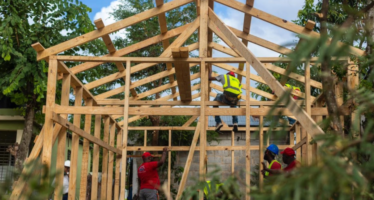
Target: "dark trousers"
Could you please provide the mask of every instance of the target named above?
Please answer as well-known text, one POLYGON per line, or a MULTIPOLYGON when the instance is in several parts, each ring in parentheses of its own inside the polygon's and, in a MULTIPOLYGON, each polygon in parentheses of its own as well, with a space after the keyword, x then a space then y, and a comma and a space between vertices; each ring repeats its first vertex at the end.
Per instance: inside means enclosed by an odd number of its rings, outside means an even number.
POLYGON ((68 200, 68 193, 64 194, 62 199, 64 200, 68 200))
MULTIPOLYGON (((214 101, 218 101, 224 103, 228 105, 232 108, 236 108, 236 106, 235 105, 231 105, 230 104, 225 98, 223 94, 217 94, 217 95, 214 100, 214 101)), ((232 122, 233 124, 238 123, 238 117, 236 116, 232 116, 232 122)), ((219 116, 215 116, 215 121, 217 124, 222 123, 222 122, 219 116)), ((218 108, 218 106, 213 106, 214 108, 218 108)))

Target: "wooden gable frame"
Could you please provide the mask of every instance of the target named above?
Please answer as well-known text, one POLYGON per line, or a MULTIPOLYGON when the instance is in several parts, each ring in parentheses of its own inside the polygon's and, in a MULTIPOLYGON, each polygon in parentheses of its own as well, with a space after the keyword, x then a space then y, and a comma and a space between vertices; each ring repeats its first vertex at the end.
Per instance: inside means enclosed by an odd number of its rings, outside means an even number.
MULTIPOLYGON (((105 199, 113 193, 116 199, 124 199, 125 187, 118 187, 126 184, 126 173, 119 173, 119 163, 122 163, 122 169, 126 168, 127 160, 117 158, 114 189, 112 192, 112 180, 114 154, 121 155, 125 159, 128 151, 160 151, 161 147, 138 146, 128 148, 127 143, 128 130, 165 130, 169 130, 169 151, 190 151, 177 196, 180 198, 185 185, 192 158, 195 151, 200 151, 199 167, 200 179, 204 181, 206 170, 206 150, 232 150, 232 166, 234 167, 234 150, 245 150, 247 170, 250 168, 250 150, 256 149, 262 151, 263 145, 250 145, 250 131, 258 130, 261 135, 270 128, 258 128, 250 127, 250 115, 260 116, 260 123, 274 105, 281 106, 275 109, 275 115, 282 111, 283 115, 296 117, 299 122, 288 131, 303 132, 302 138, 296 136, 296 145, 281 146, 281 148, 292 147, 299 152, 301 147, 306 147, 307 151, 303 150, 307 163, 312 161, 312 149, 310 143, 311 138, 324 132, 315 121, 327 114, 327 109, 320 106, 311 107, 319 98, 310 95, 310 87, 322 89, 322 83, 310 78, 309 64, 319 58, 309 58, 304 76, 294 73, 287 73, 287 70, 271 64, 277 62, 291 62, 290 58, 255 57, 247 47, 249 42, 281 54, 289 54, 292 50, 250 34, 250 27, 252 16, 295 33, 315 37, 321 36, 312 30, 315 24, 311 20, 303 27, 254 8, 254 0, 247 0, 245 4, 232 0, 174 0, 164 4, 163 0, 155 0, 156 7, 109 25, 105 26, 101 19, 95 21, 96 30, 46 49, 39 43, 32 45, 37 53, 37 60, 45 60, 49 62, 45 125, 27 162, 39 156, 42 150, 42 162, 50 167, 52 144, 59 137, 59 155, 64 156, 62 152, 64 147, 63 137, 67 129, 73 132, 73 143, 72 166, 77 165, 77 142, 81 136, 84 140, 83 173, 87 173, 88 152, 90 143, 94 145, 94 151, 99 153, 99 148, 103 148, 103 178, 101 198, 105 199), (245 132, 247 146, 221 146, 215 147, 207 146, 205 131, 215 129, 208 126, 208 115, 246 115, 246 126, 239 129, 245 132), (210 108, 210 106, 223 104, 210 101, 209 96, 214 97, 218 94, 210 90, 223 91, 222 87, 208 81, 208 69, 213 66, 237 73, 240 81, 245 78, 243 101, 239 103, 242 108, 210 108), (116 50, 110 38, 109 34, 153 17, 158 17, 161 34, 124 48, 116 50), (129 123, 150 115, 187 115, 192 116, 182 127, 130 127, 129 123), (166 12, 193 2, 196 3, 197 18, 193 22, 171 30, 167 30, 166 12), (99 57, 75 56, 57 56, 60 53, 99 38, 102 38, 110 54, 99 57), (230 7, 245 14, 242 31, 225 25, 214 12, 214 2, 230 7), (85 84, 77 78, 76 74, 96 67, 106 62, 114 63, 118 72, 85 84), (287 102, 275 103, 278 98, 288 91, 283 86, 288 77, 306 85, 305 93, 298 91, 291 91, 292 95, 303 97, 305 101, 296 101, 290 96, 287 102), (191 147, 171 147, 172 130, 195 131, 191 147), (126 57, 127 54, 161 42, 165 51, 157 58, 150 57, 146 58, 126 57), (166 63, 167 70, 133 82, 129 79, 132 74, 148 68, 159 63, 166 63), (125 80, 125 85, 95 96, 91 95, 90 90, 119 79, 125 80), (139 94, 135 90, 135 88, 166 77, 169 79, 169 83, 139 94), (57 80, 62 80, 64 99, 59 106, 55 102, 57 80), (268 85, 275 93, 275 95, 250 86, 250 80, 268 85), (172 93, 151 101, 141 101, 142 98, 170 89, 172 93), (198 30, 199 42, 182 48, 186 40, 198 30), (75 90, 75 106, 68 106, 67 97, 72 86, 75 90), (221 58, 211 57, 214 49, 233 57, 221 58), (83 63, 69 69, 64 63, 66 61, 78 61, 83 63), (259 101, 250 97, 251 92, 273 101, 259 101), (188 74, 190 67, 200 65, 200 73, 188 74), (228 47, 213 42, 213 34, 217 35, 228 47), (85 128, 80 130, 80 115, 86 115, 85 128), (188 53, 195 50, 199 51, 199 58, 189 58, 188 53), (283 84, 276 80, 271 72, 284 76, 283 84), (91 115, 95 115, 95 132, 91 134, 91 115), (122 100, 110 98, 123 92, 126 97, 122 100), (67 122, 67 114, 74 114, 74 123, 67 122), (104 138, 100 137, 101 124, 104 124, 104 138), (250 69, 251 65, 259 75, 251 74, 250 69), (189 127, 198 117, 197 127, 189 127), (200 79, 200 84, 191 85, 191 82, 200 79), (226 63, 239 63, 238 68, 226 63), (177 37, 170 45, 169 39, 177 37), (187 108, 174 108, 174 106, 184 106, 187 108), (83 98, 85 105, 80 105, 83 98), (260 108, 254 108, 250 106, 260 106, 260 108), (113 144, 117 137, 117 145, 113 144), (200 144, 195 144, 199 138, 200 144)), ((72 177, 72 185, 69 191, 69 199, 75 198, 75 184, 81 184, 80 199, 85 198, 87 182, 76 183, 76 177, 72 177)), ((20 180, 15 184, 11 199, 21 199, 26 180, 20 180)), ((93 156, 93 172, 98 172, 99 156, 93 156)), ((354 55, 363 55, 364 51, 350 46, 350 52, 354 55)), ((249 193, 250 174, 246 173, 246 192, 249 193)), ((358 80, 350 78, 352 88, 356 87, 358 80)), ((97 173, 93 177, 93 187, 98 184, 97 173)), ((63 160, 58 159, 57 168, 62 169, 63 160)), ((55 198, 60 198, 57 190, 61 187, 56 187, 55 198)), ((338 58, 343 62, 351 62, 346 58, 338 58)), ((170 191, 170 176, 168 176, 168 190, 170 191)), ((226 125, 222 130, 230 130, 226 125)), ((72 176, 76 175, 76 171, 72 170, 72 176)), ((92 195, 98 195, 96 190, 92 195)), ((167 172, 170 174, 170 165, 167 172)), ((58 181, 62 180, 59 174, 58 181)), ((262 138, 259 143, 263 144, 262 138)), ((24 173, 29 169, 25 168, 24 173)))

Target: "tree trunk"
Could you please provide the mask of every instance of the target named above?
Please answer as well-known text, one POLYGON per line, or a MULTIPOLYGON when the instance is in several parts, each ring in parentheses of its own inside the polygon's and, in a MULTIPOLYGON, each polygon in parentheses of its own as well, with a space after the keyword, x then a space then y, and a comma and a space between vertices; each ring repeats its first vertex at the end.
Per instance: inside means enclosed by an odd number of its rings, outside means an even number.
POLYGON ((25 117, 24 126, 22 137, 17 154, 16 158, 15 159, 15 165, 16 169, 20 172, 22 171, 24 162, 29 152, 29 147, 33 132, 33 125, 35 113, 34 108, 34 106, 27 106, 26 111, 25 117))
MULTIPOLYGON (((330 118, 331 116, 332 128, 337 134, 341 134, 343 130, 340 120, 338 112, 338 105, 336 100, 334 79, 331 73, 331 71, 330 64, 331 60, 330 58, 325 56, 323 61, 321 64, 322 77, 323 93, 325 97, 328 111, 329 115, 330 118)), ((320 23, 321 21, 321 36, 326 37, 327 37, 327 19, 329 8, 329 0, 323 0, 322 9, 322 15, 323 13, 320 23)))

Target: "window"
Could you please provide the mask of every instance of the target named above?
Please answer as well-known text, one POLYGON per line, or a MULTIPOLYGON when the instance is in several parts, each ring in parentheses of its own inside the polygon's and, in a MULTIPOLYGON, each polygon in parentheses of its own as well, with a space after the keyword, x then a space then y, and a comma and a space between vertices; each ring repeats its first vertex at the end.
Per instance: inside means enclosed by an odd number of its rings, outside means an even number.
POLYGON ((12 178, 12 172, 15 162, 15 158, 8 152, 7 151, 8 146, 13 145, 16 141, 17 132, 15 131, 0 131, 0 139, 1 137, 0 144, 0 182, 2 182, 8 178, 12 178))

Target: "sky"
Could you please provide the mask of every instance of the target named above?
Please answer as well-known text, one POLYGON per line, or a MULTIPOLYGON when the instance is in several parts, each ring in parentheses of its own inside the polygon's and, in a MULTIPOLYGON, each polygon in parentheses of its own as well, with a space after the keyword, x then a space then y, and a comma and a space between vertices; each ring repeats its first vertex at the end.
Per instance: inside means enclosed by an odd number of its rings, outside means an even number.
MULTIPOLYGON (((298 11, 302 9, 304 2, 303 0, 255 0, 254 7, 288 21, 296 20, 298 11)), ((295 43, 298 41, 295 34, 258 19, 252 18, 250 33, 251 34, 280 45, 295 43)), ((121 2, 127 0, 114 0, 110 1, 96 0, 80 0, 93 10, 89 15, 92 21, 101 18, 106 26, 107 25, 116 22, 110 14, 121 2)), ((244 14, 240 12, 215 2, 214 6, 214 10, 219 17, 223 20, 223 22, 242 31, 243 28, 244 14)), ((249 43, 248 48, 258 57, 276 57, 280 54, 264 48, 251 43, 249 43)), ((111 35, 112 39, 124 36, 125 30, 111 35)), ((228 55, 215 51, 213 53, 213 57, 225 57, 228 55)), ((224 73, 226 72, 216 67, 212 69, 218 73, 224 73)), ((251 81, 251 86, 255 87, 255 82, 251 81)), ((240 2, 245 3, 245 0, 239 0, 240 2)), ((253 69, 250 73, 256 73, 253 69)), ((223 42, 219 43, 226 46, 223 42)))

